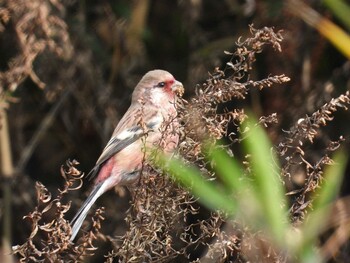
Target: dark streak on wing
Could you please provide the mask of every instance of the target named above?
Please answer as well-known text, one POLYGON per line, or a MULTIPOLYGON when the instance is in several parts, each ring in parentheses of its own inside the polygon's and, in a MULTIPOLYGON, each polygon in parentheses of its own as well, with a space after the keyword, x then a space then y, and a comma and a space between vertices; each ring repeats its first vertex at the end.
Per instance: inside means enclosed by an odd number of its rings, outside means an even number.
MULTIPOLYGON (((144 135, 144 132, 142 132, 142 127, 138 126, 135 126, 127 130, 130 132, 134 132, 134 136, 128 138, 123 140, 120 140, 116 137, 112 137, 105 148, 106 149, 108 145, 110 149, 105 153, 103 153, 104 156, 101 155, 96 164, 92 169, 87 175, 87 178, 90 180, 95 177, 98 173, 101 167, 107 160, 126 147, 130 145, 136 141, 144 135), (113 145, 113 147, 109 146, 113 145)), ((155 127, 157 123, 154 121, 146 125, 149 130, 151 130, 155 127)))

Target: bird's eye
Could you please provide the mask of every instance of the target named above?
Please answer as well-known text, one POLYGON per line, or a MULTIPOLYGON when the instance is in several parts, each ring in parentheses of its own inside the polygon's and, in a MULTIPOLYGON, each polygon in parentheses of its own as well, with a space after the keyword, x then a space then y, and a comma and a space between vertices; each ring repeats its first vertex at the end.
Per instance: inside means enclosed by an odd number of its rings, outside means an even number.
POLYGON ((165 87, 166 83, 164 82, 159 82, 157 86, 161 88, 165 87))

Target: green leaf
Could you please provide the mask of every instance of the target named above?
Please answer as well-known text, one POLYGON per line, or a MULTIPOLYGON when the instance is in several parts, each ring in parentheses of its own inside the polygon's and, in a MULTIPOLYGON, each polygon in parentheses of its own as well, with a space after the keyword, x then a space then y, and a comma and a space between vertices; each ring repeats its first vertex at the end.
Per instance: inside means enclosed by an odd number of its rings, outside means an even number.
POLYGON ((236 192, 240 191, 242 188, 246 188, 245 183, 241 178, 242 169, 235 159, 229 156, 227 152, 222 149, 215 147, 213 151, 210 153, 209 157, 215 164, 214 168, 218 177, 220 177, 228 191, 231 192, 235 191, 236 192))
POLYGON ((340 151, 335 154, 334 159, 334 163, 326 167, 325 172, 325 176, 324 174, 325 180, 324 184, 318 192, 318 196, 315 201, 313 206, 315 210, 321 209, 329 205, 335 198, 338 195, 345 170, 347 161, 347 156, 344 151, 340 151))
POLYGON ((349 31, 350 29, 350 15, 349 17, 350 11, 350 7, 345 1, 341 0, 323 0, 323 2, 335 15, 347 28, 349 31))
MULTIPOLYGON (((227 192, 219 188, 215 183, 207 181, 201 174, 197 167, 191 166, 186 165, 180 160, 173 158, 168 160, 163 159, 162 164, 166 163, 166 169, 175 180, 181 184, 189 189, 195 196, 199 198, 199 202, 200 202, 209 208, 215 211, 219 209, 225 211, 229 215, 233 215, 237 209, 237 205, 227 194, 227 192)), ((163 167, 165 165, 160 165, 163 167)))
MULTIPOLYGON (((280 176, 278 164, 276 164, 277 160, 274 155, 270 141, 262 127, 249 125, 242 129, 249 129, 250 134, 243 141, 245 152, 250 155, 254 178, 253 183, 255 187, 255 194, 264 214, 265 222, 266 226, 274 239, 280 243, 285 241, 285 239, 287 228, 287 213, 284 208, 285 203, 286 204, 283 187, 279 177, 280 176)), ((251 116, 249 119, 254 120, 251 116)))

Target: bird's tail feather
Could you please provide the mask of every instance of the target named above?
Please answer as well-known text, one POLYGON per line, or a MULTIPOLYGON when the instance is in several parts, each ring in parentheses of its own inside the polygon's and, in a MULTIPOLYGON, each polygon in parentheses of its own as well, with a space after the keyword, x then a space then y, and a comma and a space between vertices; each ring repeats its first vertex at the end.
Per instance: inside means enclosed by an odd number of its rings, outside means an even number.
POLYGON ((106 185, 107 187, 106 181, 105 181, 96 185, 93 189, 88 197, 72 220, 71 222, 72 228, 72 235, 69 241, 73 241, 75 238, 85 219, 89 211, 98 198, 106 191, 106 185))

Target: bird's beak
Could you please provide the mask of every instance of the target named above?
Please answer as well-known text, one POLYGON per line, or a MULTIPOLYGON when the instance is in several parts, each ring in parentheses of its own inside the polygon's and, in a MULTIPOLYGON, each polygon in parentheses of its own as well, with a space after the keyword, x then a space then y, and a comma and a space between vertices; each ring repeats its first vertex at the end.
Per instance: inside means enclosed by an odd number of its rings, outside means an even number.
POLYGON ((172 86, 171 88, 174 93, 179 96, 180 96, 181 98, 184 93, 184 87, 182 83, 178 81, 175 81, 172 86))

